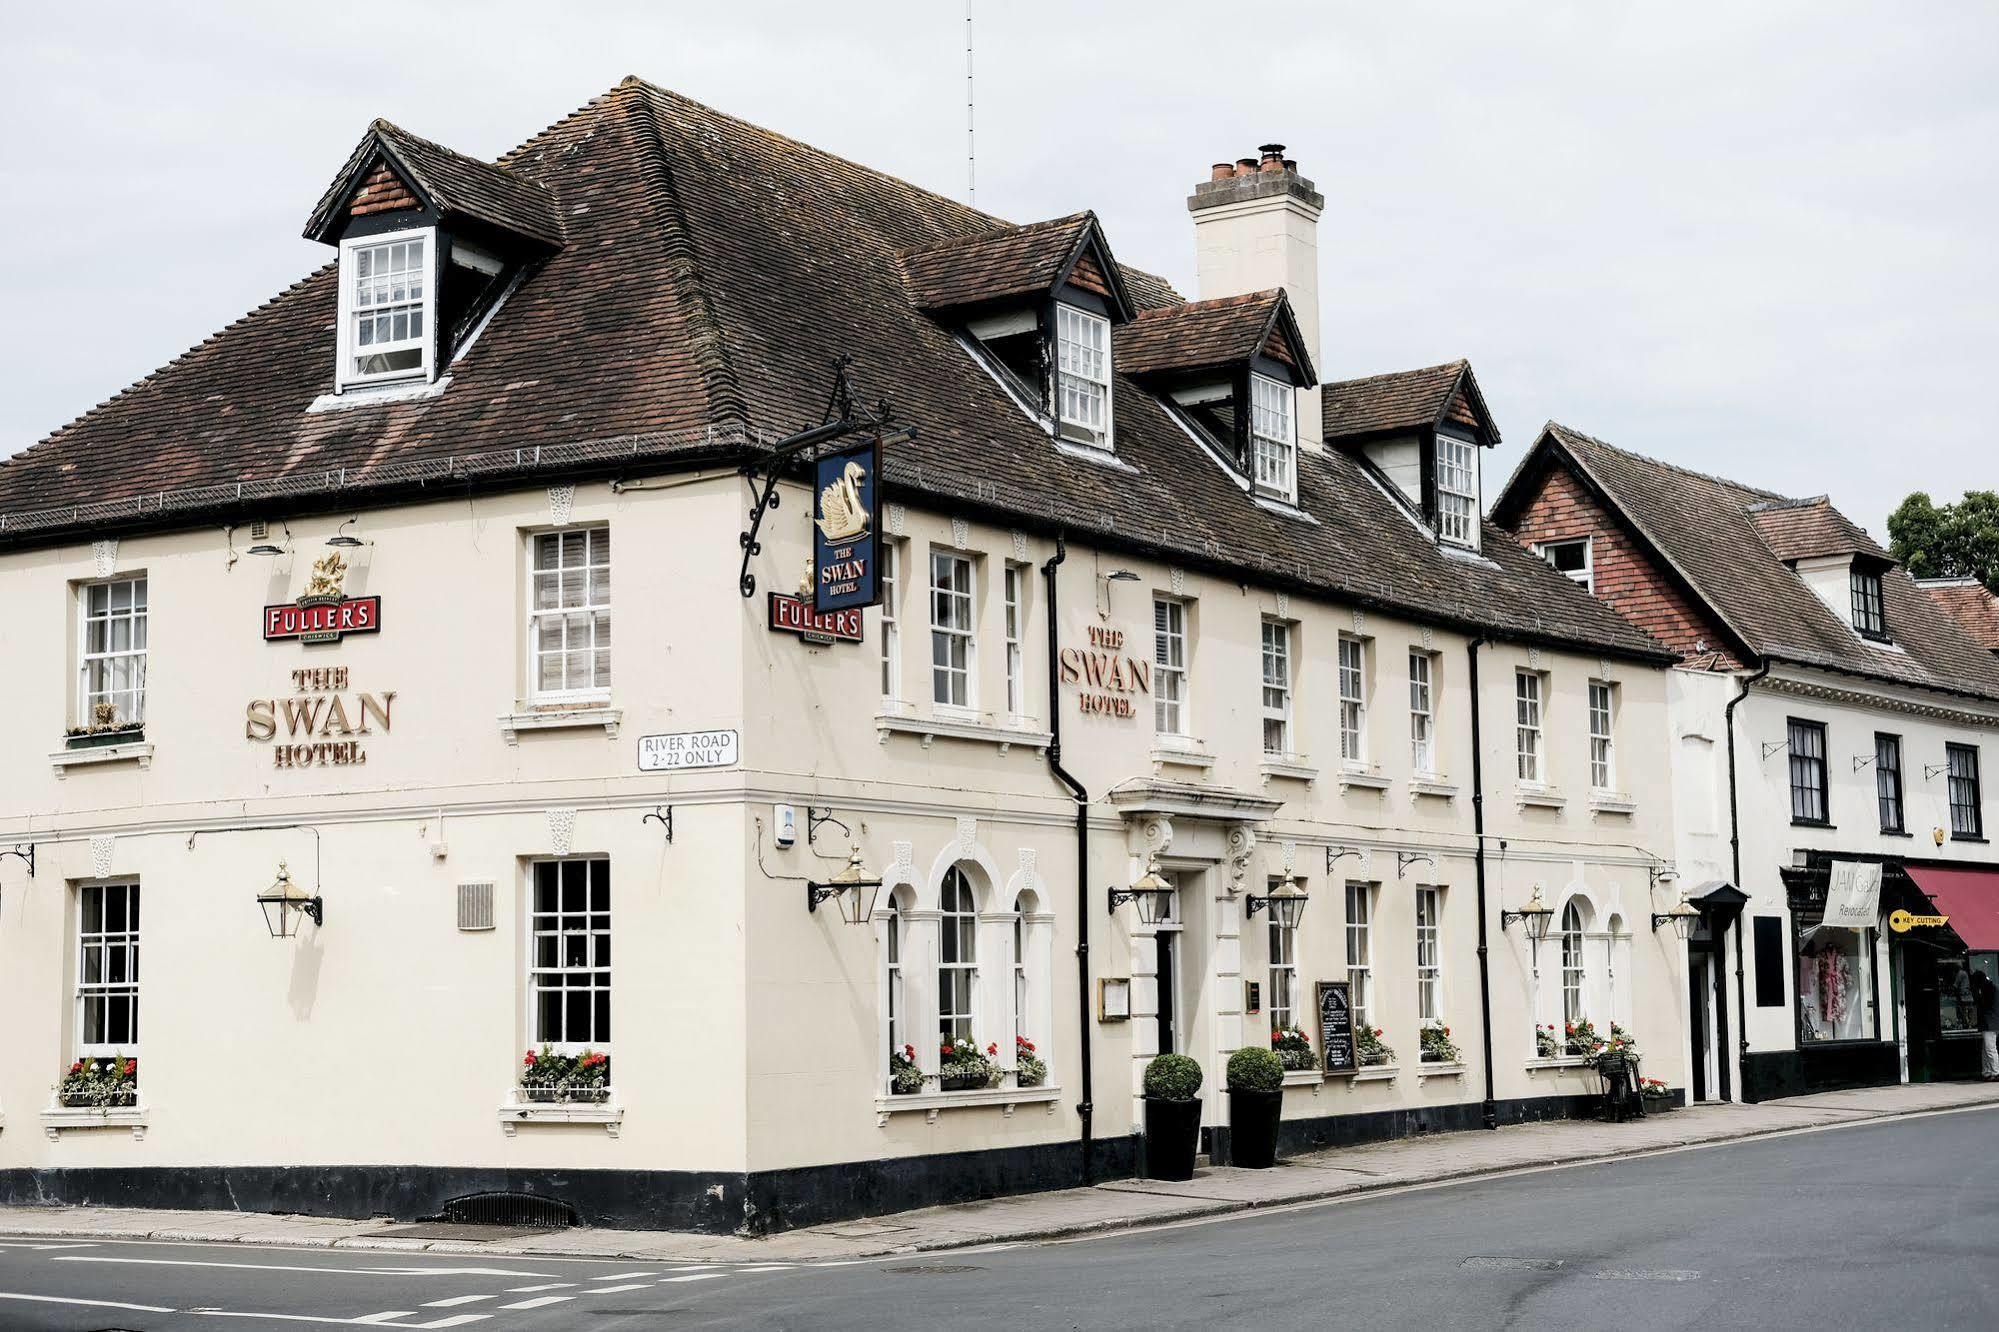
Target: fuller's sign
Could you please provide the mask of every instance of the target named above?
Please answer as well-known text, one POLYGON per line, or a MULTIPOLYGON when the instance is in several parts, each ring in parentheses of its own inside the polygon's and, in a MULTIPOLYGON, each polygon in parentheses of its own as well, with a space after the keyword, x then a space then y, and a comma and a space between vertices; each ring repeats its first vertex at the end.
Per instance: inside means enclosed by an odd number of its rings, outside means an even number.
POLYGON ((296 638, 306 643, 338 642, 344 634, 379 631, 381 620, 381 597, 370 596, 308 603, 282 603, 264 607, 263 636, 268 642, 296 638))
POLYGON ((821 613, 803 598, 772 592, 769 596, 769 626, 772 631, 797 634, 807 642, 828 643, 839 641, 860 642, 863 638, 863 611, 858 607, 821 613))
POLYGON ((878 438, 864 444, 828 453, 815 462, 813 608, 820 613, 859 609, 880 603, 879 535, 880 493, 877 483, 881 452, 878 438))

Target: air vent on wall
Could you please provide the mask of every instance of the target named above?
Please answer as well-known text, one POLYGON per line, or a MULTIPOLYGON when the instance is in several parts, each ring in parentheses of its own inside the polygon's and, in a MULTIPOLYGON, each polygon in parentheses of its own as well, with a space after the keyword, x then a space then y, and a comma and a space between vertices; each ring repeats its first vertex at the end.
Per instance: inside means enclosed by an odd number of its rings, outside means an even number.
POLYGON ((494 906, 494 885, 490 882, 458 884, 457 915, 458 929, 462 931, 482 931, 495 929, 494 906))
POLYGON ((252 540, 262 540, 268 537, 268 523, 264 521, 254 521, 249 526, 249 535, 252 540))
POLYGON ((443 1206, 442 1219, 450 1223, 494 1225, 514 1227, 562 1228, 577 1225, 578 1218, 574 1208, 564 1201, 524 1193, 490 1192, 450 1200, 443 1206))

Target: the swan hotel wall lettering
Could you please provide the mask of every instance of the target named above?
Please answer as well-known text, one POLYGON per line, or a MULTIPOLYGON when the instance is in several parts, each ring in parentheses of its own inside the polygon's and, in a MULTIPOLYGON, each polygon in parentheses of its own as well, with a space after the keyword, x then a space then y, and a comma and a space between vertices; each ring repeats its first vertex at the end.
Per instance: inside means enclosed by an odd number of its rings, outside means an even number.
POLYGON ((1125 652, 1125 631, 1101 625, 1090 625, 1086 647, 1062 647, 1058 654, 1058 673, 1062 685, 1078 687, 1077 706, 1082 714, 1128 719, 1138 716, 1138 696, 1151 694, 1152 660, 1125 652))
MULTIPOLYGON (((274 767, 282 769, 363 765, 368 757, 361 738, 390 733, 395 691, 350 691, 349 667, 325 666, 290 670, 290 696, 250 700, 243 711, 245 740, 270 745, 274 767)), ((338 642, 343 634, 374 632, 380 629, 380 597, 347 598, 343 586, 348 566, 336 550, 315 563, 304 593, 295 602, 264 607, 265 640, 299 639, 308 644, 338 642)))

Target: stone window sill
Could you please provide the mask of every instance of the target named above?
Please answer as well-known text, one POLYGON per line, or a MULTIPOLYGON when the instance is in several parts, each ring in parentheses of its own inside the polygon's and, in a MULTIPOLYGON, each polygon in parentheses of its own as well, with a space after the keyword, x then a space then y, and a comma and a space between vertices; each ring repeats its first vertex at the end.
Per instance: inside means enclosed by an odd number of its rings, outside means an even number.
POLYGON ((1325 1075, 1327 1079, 1344 1079, 1351 1083, 1358 1083, 1376 1081, 1394 1081, 1401 1071, 1398 1064, 1376 1064, 1374 1065, 1363 1065, 1353 1070, 1330 1072, 1325 1075))
POLYGON ((616 738, 622 718, 622 710, 604 704, 586 704, 567 706, 552 706, 521 708, 499 716, 498 720, 502 737, 509 746, 518 745, 521 731, 574 729, 602 727, 607 738, 616 738))
POLYGON ((1294 780, 1310 783, 1318 778, 1319 770, 1303 761, 1304 756, 1296 755, 1273 756, 1265 757, 1260 766, 1261 775, 1266 782, 1274 778, 1294 780))
POLYGON ((55 1142, 64 1131, 112 1129, 128 1129, 135 1140, 143 1141, 148 1130, 149 1108, 142 1104, 134 1107, 109 1107, 103 1108, 51 1106, 41 1112, 40 1119, 47 1137, 55 1142))
POLYGON ((1542 1058, 1539 1057, 1526 1061, 1524 1067, 1530 1073, 1549 1070, 1584 1070, 1590 1067, 1588 1057, 1580 1055, 1542 1058))
POLYGON ((506 1136, 513 1137, 522 1125, 572 1125, 601 1126, 611 1138, 620 1137, 624 1108, 613 1099, 598 1103, 533 1103, 510 1099, 498 1108, 498 1119, 506 1136))
POLYGON ((1635 800, 1627 793, 1602 790, 1592 790, 1589 799, 1589 806, 1593 812, 1623 815, 1634 814, 1637 807, 1635 800))
POLYGON ((1284 1073, 1283 1086, 1290 1087, 1311 1086, 1315 1088, 1325 1080, 1325 1075, 1320 1069, 1305 1069, 1301 1070, 1288 1070, 1284 1073))
POLYGON ((885 744, 891 734, 912 735, 918 737, 923 748, 929 749, 938 737, 996 745, 1002 755, 1015 745, 1034 748, 1037 752, 1045 751, 1052 738, 1050 732, 1022 726, 999 725, 973 718, 962 718, 936 715, 925 717, 884 712, 877 715, 875 721, 880 742, 885 744))
POLYGON ((1568 798, 1556 788, 1541 785, 1521 784, 1517 789, 1517 800, 1520 807, 1527 808, 1542 808, 1556 810, 1565 808, 1568 798))
POLYGON ((1462 1077, 1467 1071, 1467 1066, 1461 1062, 1454 1063, 1420 1063, 1417 1067, 1417 1078, 1419 1082, 1428 1078, 1441 1077, 1462 1077))
POLYGON ((1343 765, 1339 773, 1339 784, 1342 790, 1356 788, 1385 792, 1391 785, 1391 779, 1373 765, 1343 765))
POLYGON ((1438 775, 1431 775, 1412 778, 1409 783, 1409 790, 1413 796, 1425 796, 1446 799, 1455 799, 1459 793, 1459 786, 1438 775))
POLYGON ((63 750, 48 755, 56 777, 63 778, 71 767, 135 761, 141 769, 150 769, 155 749, 155 745, 142 739, 124 743, 63 750))
POLYGON ((1005 1117, 1011 1117, 1019 1105, 1043 1104, 1049 1116, 1053 1114, 1062 1095, 1058 1086, 1043 1085, 1029 1088, 1005 1087, 953 1092, 921 1092, 903 1095, 878 1095, 875 1100, 878 1127, 886 1127, 892 1114, 922 1111, 928 1123, 935 1123, 940 1111, 955 1108, 981 1108, 1000 1107, 1005 1117))
POLYGON ((1190 739, 1182 742, 1157 744, 1150 752, 1150 762, 1160 766, 1178 766, 1201 769, 1211 769, 1216 761, 1215 755, 1190 739))

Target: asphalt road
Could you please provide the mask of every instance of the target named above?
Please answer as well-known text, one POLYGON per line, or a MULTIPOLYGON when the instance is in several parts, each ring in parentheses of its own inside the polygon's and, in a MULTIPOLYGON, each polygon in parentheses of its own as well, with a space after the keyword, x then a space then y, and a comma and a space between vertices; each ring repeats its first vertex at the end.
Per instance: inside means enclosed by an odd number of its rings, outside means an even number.
POLYGON ((657 1264, 277 1249, 230 1245, 0 1240, 0 1329, 164 1330, 333 1325, 477 1329, 828 1328, 1524 1327, 1547 1328, 1974 1328, 1999 1328, 1999 1109, 1984 1109, 1280 1210, 1089 1240, 934 1254, 844 1265, 671 1267, 657 1264))

